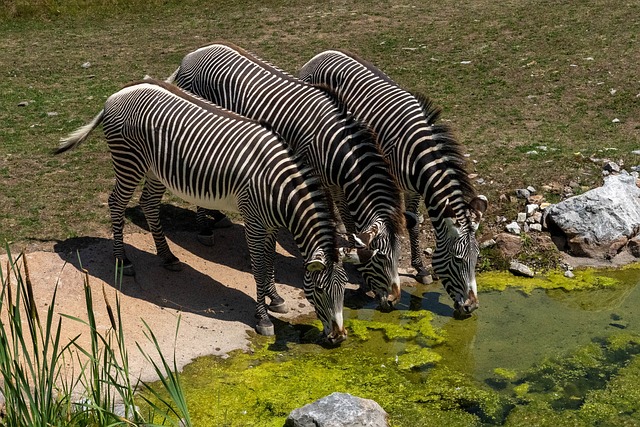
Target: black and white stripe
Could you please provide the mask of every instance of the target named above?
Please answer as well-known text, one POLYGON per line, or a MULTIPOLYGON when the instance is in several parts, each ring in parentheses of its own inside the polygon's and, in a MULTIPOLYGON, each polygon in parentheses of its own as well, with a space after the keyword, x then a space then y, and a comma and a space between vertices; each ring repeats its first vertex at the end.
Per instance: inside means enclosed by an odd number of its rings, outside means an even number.
MULTIPOLYGON (((422 95, 414 95, 403 89, 373 65, 347 52, 331 50, 317 55, 304 65, 299 73, 301 79, 314 84, 326 84, 336 91, 353 114, 376 131, 381 149, 391 166, 391 171, 406 194, 407 209, 417 214, 420 198, 424 198, 428 213, 436 233, 437 245, 432 262, 435 273, 442 279, 444 287, 455 303, 456 308, 468 314, 478 306, 475 270, 479 250, 475 237, 476 225, 487 206, 486 197, 476 196, 464 168, 464 160, 459 147, 446 126, 435 124, 440 112, 422 95)), ((418 224, 410 230, 412 264, 418 271, 418 280, 426 275, 418 244, 418 224)))
POLYGON ((116 178, 115 187, 108 200, 113 224, 115 257, 127 268, 132 268, 123 249, 124 211, 141 179, 145 179, 141 203, 159 254, 168 268, 179 269, 180 263, 170 250, 159 221, 159 201, 167 188, 186 201, 208 208, 239 212, 243 215, 253 271, 257 286, 257 330, 262 333, 272 333, 273 326, 267 314, 266 297, 277 306, 285 303, 275 290, 273 267, 276 231, 283 226, 290 230, 305 260, 304 290, 322 323, 328 339, 335 342, 346 338, 342 314, 346 275, 339 262, 335 239, 333 215, 324 190, 316 178, 296 161, 289 150, 276 135, 254 122, 194 97, 166 83, 148 80, 125 87, 108 98, 103 109, 92 122, 64 138, 57 152, 66 151, 81 143, 95 127, 102 123, 112 157, 116 178))
POLYGON ((398 229, 403 221, 399 190, 375 142, 375 136, 370 129, 349 115, 331 92, 309 85, 238 47, 228 43, 218 43, 201 48, 185 56, 179 68, 168 80, 180 87, 230 110, 266 124, 280 135, 312 168, 334 195, 341 218, 349 232, 358 234, 353 240, 368 249, 359 268, 367 285, 376 292, 385 308, 400 296, 400 287, 397 269, 399 246, 397 237, 398 229))

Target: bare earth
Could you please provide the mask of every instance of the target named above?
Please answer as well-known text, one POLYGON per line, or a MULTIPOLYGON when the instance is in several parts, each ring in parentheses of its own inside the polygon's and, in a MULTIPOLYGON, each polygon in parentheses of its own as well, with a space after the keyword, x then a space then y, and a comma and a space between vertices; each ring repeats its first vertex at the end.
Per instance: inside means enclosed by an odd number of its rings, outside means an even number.
MULTIPOLYGON (((136 277, 125 277, 119 292, 115 286, 111 239, 92 238, 78 239, 77 247, 67 252, 27 252, 29 272, 42 317, 50 303, 56 283, 58 285, 55 311, 87 320, 87 313, 83 288, 84 278, 78 259, 89 274, 97 322, 102 332, 106 331, 110 324, 102 292, 103 286, 111 305, 115 308, 115 297, 119 294, 132 375, 147 380, 154 379, 152 368, 135 346, 136 341, 151 355, 155 354, 154 347, 144 335, 143 318, 155 333, 165 356, 172 360, 174 347, 179 370, 196 357, 207 355, 224 355, 233 349, 247 349, 249 333, 253 331, 256 289, 250 266, 249 254, 244 238, 244 228, 238 224, 232 227, 216 230, 216 244, 212 248, 200 245, 192 232, 177 232, 168 236, 171 249, 185 264, 181 272, 170 272, 160 266, 151 235, 147 232, 125 235, 126 250, 136 269, 136 277), (177 317, 181 316, 177 339, 176 335, 177 317)), ((302 293, 303 265, 296 248, 288 236, 280 234, 276 258, 276 280, 280 294, 288 301, 289 313, 272 315, 277 318, 285 320, 314 312, 302 293)), ((86 338, 88 327, 79 322, 63 318, 63 335, 71 338, 81 334, 86 338)), ((6 269, 6 256, 2 255, 2 268, 6 269)))

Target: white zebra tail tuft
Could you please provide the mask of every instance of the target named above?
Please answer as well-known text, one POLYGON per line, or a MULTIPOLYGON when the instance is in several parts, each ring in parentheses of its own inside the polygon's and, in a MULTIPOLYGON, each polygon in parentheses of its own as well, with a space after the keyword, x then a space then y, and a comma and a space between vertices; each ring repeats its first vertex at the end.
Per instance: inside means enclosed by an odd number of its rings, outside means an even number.
POLYGON ((102 122, 104 115, 104 109, 97 114, 91 122, 79 128, 71 133, 65 138, 61 138, 59 147, 55 152, 55 154, 58 154, 74 148, 85 140, 88 136, 90 132, 102 122))

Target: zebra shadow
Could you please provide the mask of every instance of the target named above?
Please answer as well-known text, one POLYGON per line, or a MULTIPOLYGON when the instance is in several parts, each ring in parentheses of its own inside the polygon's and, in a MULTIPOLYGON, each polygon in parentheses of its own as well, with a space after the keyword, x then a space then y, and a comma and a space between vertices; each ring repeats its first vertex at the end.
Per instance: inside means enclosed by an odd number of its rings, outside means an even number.
POLYGON ((132 277, 123 277, 120 283, 115 274, 115 265, 112 254, 112 240, 100 238, 74 238, 59 243, 53 248, 62 259, 79 270, 86 269, 89 275, 89 282, 93 285, 97 280, 105 283, 132 298, 142 300, 163 308, 169 308, 226 321, 240 322, 252 328, 255 326, 255 301, 252 295, 255 295, 255 284, 249 276, 244 284, 229 286, 225 285, 224 272, 212 277, 187 264, 178 272, 170 272, 162 267, 155 251, 151 237, 146 235, 143 242, 137 241, 134 246, 126 241, 129 236, 125 236, 125 249, 136 270, 136 275, 132 277))
MULTIPOLYGON (((200 243, 197 239, 198 228, 196 224, 196 215, 194 210, 184 208, 169 204, 162 204, 160 216, 164 230, 169 240, 183 249, 209 262, 222 265, 243 272, 252 273, 249 251, 246 243, 244 226, 240 223, 234 223, 232 227, 214 229, 214 246, 206 246, 200 243)), ((276 283, 302 288, 303 262, 299 251, 290 233, 282 228, 278 233, 277 243, 279 247, 274 259, 276 283)), ((131 207, 126 210, 126 215, 129 220, 139 227, 148 231, 148 227, 144 215, 139 207, 131 207)))

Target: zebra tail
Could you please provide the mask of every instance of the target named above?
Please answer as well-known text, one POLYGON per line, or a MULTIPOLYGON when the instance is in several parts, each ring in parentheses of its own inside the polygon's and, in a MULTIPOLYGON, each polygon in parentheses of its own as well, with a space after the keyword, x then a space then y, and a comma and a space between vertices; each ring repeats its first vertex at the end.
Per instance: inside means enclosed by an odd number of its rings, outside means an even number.
POLYGON ((177 75, 180 70, 180 67, 178 67, 173 73, 172 75, 168 77, 165 81, 166 83, 173 84, 177 75))
POLYGON ((59 147, 55 152, 55 154, 58 154, 74 148, 81 143, 88 137, 89 133, 101 123, 103 119, 104 115, 104 109, 98 113, 90 123, 79 128, 64 138, 61 138, 59 147))

